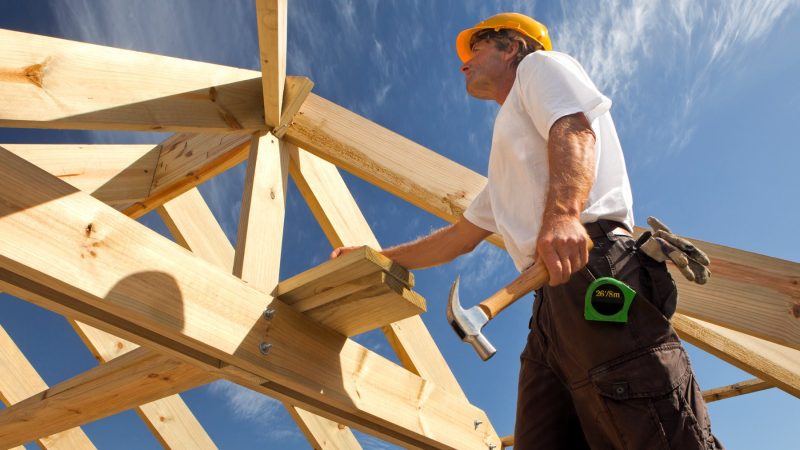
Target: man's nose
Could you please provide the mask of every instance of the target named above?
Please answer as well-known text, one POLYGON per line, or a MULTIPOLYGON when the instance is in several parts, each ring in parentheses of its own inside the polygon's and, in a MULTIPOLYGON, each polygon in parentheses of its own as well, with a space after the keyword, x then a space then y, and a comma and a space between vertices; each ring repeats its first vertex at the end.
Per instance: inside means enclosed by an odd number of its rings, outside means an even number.
POLYGON ((469 69, 469 67, 468 65, 470 61, 469 60, 461 64, 460 70, 462 73, 466 73, 469 69))

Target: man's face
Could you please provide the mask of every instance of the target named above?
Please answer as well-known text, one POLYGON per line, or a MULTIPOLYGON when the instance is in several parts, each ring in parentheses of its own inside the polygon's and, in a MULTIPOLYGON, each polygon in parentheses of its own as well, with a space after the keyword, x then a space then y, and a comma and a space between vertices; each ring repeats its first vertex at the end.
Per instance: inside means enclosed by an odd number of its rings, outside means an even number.
POLYGON ((461 65, 461 70, 465 77, 466 87, 467 92, 472 96, 481 99, 489 100, 496 99, 497 85, 501 79, 502 74, 507 70, 509 70, 508 53, 497 49, 494 43, 488 40, 484 40, 476 43, 472 48, 472 57, 461 65))

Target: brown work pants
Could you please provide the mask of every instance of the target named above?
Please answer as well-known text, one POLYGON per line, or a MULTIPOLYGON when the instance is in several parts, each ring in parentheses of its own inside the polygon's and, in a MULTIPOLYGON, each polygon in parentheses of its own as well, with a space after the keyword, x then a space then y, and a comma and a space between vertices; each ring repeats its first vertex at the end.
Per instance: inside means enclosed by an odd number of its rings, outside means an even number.
POLYGON ((575 273, 568 283, 555 287, 546 287, 537 293, 527 346, 521 355, 521 362, 515 434, 515 450, 548 449, 721 449, 721 445, 711 432, 708 414, 686 353, 668 320, 675 310, 677 295, 675 285, 665 266, 634 250, 632 238, 603 232, 595 240, 587 268, 575 273), (626 283, 638 293, 630 308, 628 323, 587 321, 584 317, 584 298, 588 285, 597 277, 613 277, 626 283))

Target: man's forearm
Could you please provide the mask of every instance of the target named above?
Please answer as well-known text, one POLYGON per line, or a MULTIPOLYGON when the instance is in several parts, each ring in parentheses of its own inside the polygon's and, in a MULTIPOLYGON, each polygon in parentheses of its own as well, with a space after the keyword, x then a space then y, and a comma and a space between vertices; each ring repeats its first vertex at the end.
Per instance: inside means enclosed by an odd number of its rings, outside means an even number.
POLYGON ((472 224, 463 218, 454 224, 444 227, 421 239, 384 250, 382 254, 388 257, 402 266, 411 269, 416 269, 436 266, 450 261, 463 254, 473 250, 478 243, 490 235, 491 233, 472 224))
POLYGON ((595 137, 590 124, 583 113, 561 117, 551 128, 548 141, 549 175, 549 186, 542 221, 542 226, 537 239, 537 254, 546 266, 550 276, 550 284, 553 286, 567 282, 572 274, 584 266, 588 260, 588 236, 579 218, 594 181, 595 155, 595 137))

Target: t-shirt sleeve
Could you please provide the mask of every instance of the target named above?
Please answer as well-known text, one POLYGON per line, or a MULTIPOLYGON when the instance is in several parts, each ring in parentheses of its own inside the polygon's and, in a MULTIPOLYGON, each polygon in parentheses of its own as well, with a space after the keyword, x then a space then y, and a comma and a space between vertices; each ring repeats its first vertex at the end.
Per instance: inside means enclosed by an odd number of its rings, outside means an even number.
POLYGON ((562 117, 580 112, 584 113, 590 122, 609 110, 612 102, 600 92, 579 64, 573 60, 549 55, 545 53, 535 52, 524 59, 519 65, 517 75, 519 79, 520 97, 538 132, 546 139, 553 124, 562 117))
POLYGON ((491 201, 488 184, 476 197, 466 210, 463 215, 466 220, 475 225, 483 229, 494 233, 498 233, 492 209, 491 201))

